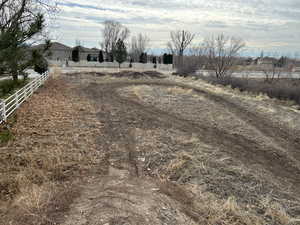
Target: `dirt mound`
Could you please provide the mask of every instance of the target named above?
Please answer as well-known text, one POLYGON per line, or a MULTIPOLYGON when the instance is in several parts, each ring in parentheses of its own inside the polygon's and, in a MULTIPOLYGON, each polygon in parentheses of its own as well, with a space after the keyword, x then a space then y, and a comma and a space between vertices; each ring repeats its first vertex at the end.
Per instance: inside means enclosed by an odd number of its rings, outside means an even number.
POLYGON ((114 73, 110 74, 115 77, 126 77, 134 79, 147 78, 157 78, 155 79, 165 78, 165 76, 163 74, 156 71, 146 71, 142 72, 132 71, 120 71, 122 72, 114 73))
POLYGON ((149 79, 158 79, 165 78, 165 77, 162 73, 155 71, 146 71, 142 72, 132 71, 122 71, 118 72, 111 73, 95 72, 77 72, 69 73, 66 75, 73 77, 81 76, 84 75, 84 76, 88 75, 96 77, 101 77, 106 76, 106 75, 115 77, 120 78, 140 79, 144 78, 149 79))
POLYGON ((89 75, 93 76, 100 77, 107 75, 107 74, 100 72, 75 72, 71 73, 68 73, 65 75, 73 77, 79 76, 84 74, 85 75, 89 75))

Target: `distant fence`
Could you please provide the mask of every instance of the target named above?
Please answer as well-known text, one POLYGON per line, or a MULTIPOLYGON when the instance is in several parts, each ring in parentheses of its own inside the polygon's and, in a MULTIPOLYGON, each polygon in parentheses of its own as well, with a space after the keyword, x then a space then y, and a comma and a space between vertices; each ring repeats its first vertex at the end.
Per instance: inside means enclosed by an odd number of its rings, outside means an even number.
MULTIPOLYGON (((68 61, 68 66, 71 67, 85 67, 104 68, 119 68, 119 64, 116 62, 101 62, 103 63, 95 62, 89 62, 85 60, 82 60, 79 62, 68 61)), ((164 70, 169 71, 173 69, 172 64, 156 64, 156 68, 155 69, 155 64, 151 63, 132 63, 132 69, 155 70, 154 69, 160 70, 164 70)), ((62 61, 48 60, 51 65, 66 67, 66 61, 62 61)), ((121 64, 121 68, 130 68, 129 66, 130 62, 125 62, 121 64)))
POLYGON ((40 86, 44 84, 44 83, 49 77, 50 76, 48 71, 36 78, 25 86, 4 100, 0 100, 0 123, 5 122, 10 115, 17 109, 19 108, 21 104, 29 98, 40 86))

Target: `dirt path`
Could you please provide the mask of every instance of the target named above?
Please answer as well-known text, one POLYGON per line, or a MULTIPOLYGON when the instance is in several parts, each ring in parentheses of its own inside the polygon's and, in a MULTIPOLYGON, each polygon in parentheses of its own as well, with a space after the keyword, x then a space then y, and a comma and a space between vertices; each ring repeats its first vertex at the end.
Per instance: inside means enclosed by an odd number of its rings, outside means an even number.
POLYGON ((292 216, 296 216, 300 211, 299 205, 300 193, 300 145, 297 131, 282 128, 273 123, 266 117, 260 116, 225 97, 183 84, 163 80, 133 81, 123 80, 119 81, 90 77, 82 78, 75 76, 66 80, 77 87, 79 93, 91 99, 98 112, 97 116, 103 127, 98 142, 99 151, 105 151, 104 161, 100 166, 101 176, 88 178, 82 189, 81 197, 77 199, 65 224, 109 224, 201 224, 203 215, 200 207, 195 203, 198 198, 197 194, 202 191, 213 193, 219 198, 225 200, 231 196, 236 197, 238 202, 255 205, 254 212, 264 214, 268 210, 258 211, 263 198, 284 199, 280 202, 292 216), (182 88, 185 95, 173 94, 180 99, 168 108, 163 102, 167 96, 161 95, 160 99, 153 99, 147 102, 144 90, 140 89, 138 94, 134 92, 134 88, 147 85, 153 89, 162 89, 162 93, 169 88, 182 88), (224 118, 218 119, 218 125, 211 125, 209 118, 197 117, 196 101, 201 97, 205 99, 202 106, 206 111, 224 109, 224 118), (240 124, 234 136, 230 128, 230 121, 226 121, 227 117, 233 119, 232 123, 240 124), (219 158, 202 160, 207 149, 207 154, 217 154, 219 158), (190 99, 191 103, 184 106, 179 96, 190 99), (196 139, 196 141, 178 141, 180 137, 196 139), (185 155, 180 160, 175 169, 174 164, 181 154, 185 155), (193 91, 193 97, 187 95, 185 91, 193 91), (199 162, 195 150, 195 145, 199 150, 199 162), (206 163, 205 169, 199 168, 200 163, 206 163), (151 132, 155 135, 147 139, 147 134, 151 132), (183 174, 189 178, 183 182, 183 174), (227 169, 234 165, 236 170, 227 169), (256 136, 248 137, 249 132, 256 136), (178 184, 182 184, 186 189, 181 188, 178 184), (177 139, 172 132, 179 135, 177 139), (124 89, 128 89, 126 93, 122 93, 124 89), (188 188, 194 184, 196 188, 188 188), (189 113, 196 116, 189 117, 189 113), (177 170, 176 174, 171 172, 177 170), (177 104, 181 104, 181 108, 177 104))

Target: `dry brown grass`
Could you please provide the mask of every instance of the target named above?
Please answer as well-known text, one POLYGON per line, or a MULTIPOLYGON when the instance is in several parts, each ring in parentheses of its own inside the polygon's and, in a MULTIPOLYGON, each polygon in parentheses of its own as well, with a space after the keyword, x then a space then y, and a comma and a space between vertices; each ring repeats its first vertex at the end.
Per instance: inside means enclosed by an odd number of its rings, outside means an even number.
POLYGON ((210 76, 211 77, 202 77, 202 79, 207 81, 213 84, 217 84, 227 86, 229 86, 234 89, 238 89, 242 92, 244 91, 253 93, 257 95, 264 94, 271 98, 279 99, 280 100, 293 101, 298 104, 300 104, 300 93, 299 88, 300 84, 299 80, 295 79, 276 79, 272 82, 267 82, 262 79, 249 79, 243 78, 229 77, 225 79, 218 79, 214 77, 210 76))
MULTIPOLYGON (((284 207, 277 201, 271 198, 260 198, 263 196, 258 193, 257 194, 261 201, 254 205, 244 203, 231 196, 226 199, 222 198, 217 194, 206 191, 200 193, 196 187, 197 193, 192 194, 186 190, 194 190, 190 186, 189 188, 190 182, 185 182, 198 173, 204 174, 208 173, 211 174, 210 179, 220 179, 217 171, 222 170, 231 172, 242 177, 245 172, 245 176, 249 177, 248 172, 239 167, 237 169, 226 164, 227 159, 219 159, 215 157, 208 159, 204 152, 201 159, 195 154, 190 154, 186 152, 181 152, 167 165, 165 172, 167 176, 166 178, 171 180, 174 182, 163 182, 160 186, 160 191, 165 194, 180 202, 183 206, 182 210, 190 217, 192 218, 200 224, 215 225, 215 224, 230 225, 234 224, 239 225, 262 225, 266 224, 289 225, 299 224, 300 220, 289 215, 284 207), (211 165, 210 159, 211 160, 218 162, 211 165), (185 183, 180 186, 178 183, 185 183), (215 166, 215 170, 211 168, 215 166)), ((229 179, 224 175, 223 180, 229 179)), ((240 188, 245 188, 242 183, 240 188)))
MULTIPOLYGON (((50 224, 58 218, 56 213, 61 213, 67 209, 76 192, 73 186, 74 179, 80 175, 84 174, 96 165, 100 159, 99 153, 95 151, 96 147, 96 134, 101 126, 95 119, 95 112, 92 106, 73 94, 72 90, 62 79, 50 79, 43 88, 40 89, 37 94, 33 95, 29 101, 23 105, 17 113, 17 120, 14 124, 10 124, 10 132, 13 134, 14 138, 0 148, 0 191, 0 224, 14 224, 18 225, 25 224, 50 224), (63 196, 60 195, 68 190, 67 195, 63 196)), ((60 72, 55 72, 56 76, 60 72)))
MULTIPOLYGON (((293 201, 287 192, 286 187, 282 187, 285 183, 278 182, 276 179, 257 166, 253 167, 248 167, 239 161, 224 153, 215 147, 202 143, 202 140, 196 135, 177 132, 170 130, 170 134, 164 130, 151 131, 151 132, 139 130, 140 136, 144 138, 138 146, 139 149, 145 149, 147 168, 153 176, 157 176, 165 180, 170 180, 176 184, 192 184, 201 186, 206 192, 197 200, 202 207, 197 207, 196 203, 190 202, 189 207, 185 207, 184 212, 194 219, 209 218, 204 220, 200 224, 290 224, 295 224, 299 223, 297 211, 299 207, 299 202, 293 201), (164 135, 168 137, 163 143, 169 143, 165 145, 156 144, 156 139, 163 140, 164 135), (260 201, 269 195, 272 201, 263 205, 260 201), (205 199, 211 194, 212 198, 205 199), (204 204, 207 208, 203 208, 204 204)), ((133 87, 128 87, 122 94, 126 96, 131 96, 130 88, 143 102, 152 102, 153 106, 163 110, 162 104, 167 105, 163 101, 158 99, 167 99, 170 93, 176 96, 177 100, 180 96, 189 95, 193 97, 193 93, 181 88, 166 88, 165 92, 158 92, 159 87, 143 88, 133 87), (158 94, 156 99, 150 98, 152 92, 152 96, 158 94), (167 97, 163 94, 168 93, 167 97)), ((179 191, 174 191, 174 187, 169 187, 165 185, 159 190, 182 203, 189 199, 179 191)), ((180 111, 183 116, 185 111, 180 111)), ((293 199, 298 197, 292 195, 293 199)), ((202 107, 206 107, 203 103, 202 107)))
POLYGON ((216 196, 208 192, 198 193, 193 193, 189 191, 191 188, 176 184, 173 182, 163 181, 159 183, 159 189, 161 193, 165 194, 178 202, 180 210, 182 211, 199 224, 204 225, 263 225, 267 224, 288 225, 295 225, 299 224, 300 220, 290 217, 279 203, 272 202, 270 199, 264 199, 261 204, 261 205, 265 212, 263 215, 259 215, 249 206, 245 207, 244 205, 238 203, 238 201, 232 196, 224 200, 216 198, 216 196))

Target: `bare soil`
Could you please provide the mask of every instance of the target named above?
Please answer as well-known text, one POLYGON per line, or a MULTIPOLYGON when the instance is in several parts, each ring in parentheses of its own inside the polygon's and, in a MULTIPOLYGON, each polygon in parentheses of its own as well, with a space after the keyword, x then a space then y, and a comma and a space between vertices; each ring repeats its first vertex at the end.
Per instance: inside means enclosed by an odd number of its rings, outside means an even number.
MULTIPOLYGON (((267 100, 229 91, 225 88, 215 87, 204 82, 166 76, 149 72, 141 74, 131 72, 126 75, 87 73, 64 75, 60 80, 61 84, 67 84, 72 92, 72 101, 79 101, 82 108, 87 105, 89 109, 80 114, 80 123, 76 123, 74 127, 88 129, 91 121, 100 125, 93 128, 90 134, 93 141, 87 142, 84 146, 96 159, 76 184, 78 192, 66 206, 67 211, 57 215, 56 220, 52 217, 40 224, 51 224, 78 225, 164 224, 168 225, 199 224, 300 224, 300 114, 291 108, 267 100), (89 110, 92 115, 85 116, 89 110)), ((81 139, 73 139, 74 146, 81 139)), ((75 129, 73 134, 69 133, 71 137, 77 134, 75 129)))

